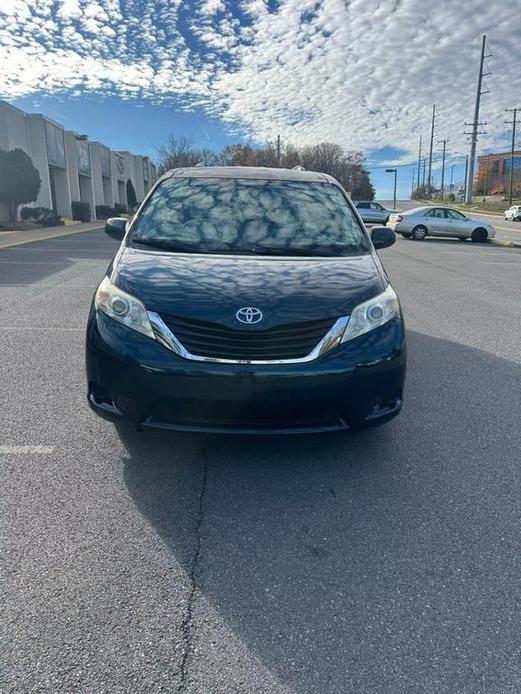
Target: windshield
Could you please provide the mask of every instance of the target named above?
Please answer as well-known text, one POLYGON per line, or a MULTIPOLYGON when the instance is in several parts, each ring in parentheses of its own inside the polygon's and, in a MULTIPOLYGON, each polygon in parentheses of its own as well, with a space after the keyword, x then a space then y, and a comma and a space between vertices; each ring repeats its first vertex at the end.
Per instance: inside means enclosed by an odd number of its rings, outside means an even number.
POLYGON ((275 180, 204 178, 172 178, 162 182, 133 226, 132 242, 169 250, 202 253, 221 253, 337 256, 369 253, 368 240, 340 189, 333 184, 275 180))

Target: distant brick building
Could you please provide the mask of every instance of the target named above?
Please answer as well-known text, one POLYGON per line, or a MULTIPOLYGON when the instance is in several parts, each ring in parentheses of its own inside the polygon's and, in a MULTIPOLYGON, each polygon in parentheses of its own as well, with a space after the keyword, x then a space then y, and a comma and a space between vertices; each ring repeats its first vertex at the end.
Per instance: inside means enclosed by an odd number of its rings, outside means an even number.
MULTIPOLYGON (((474 185, 474 192, 480 194, 487 194, 489 195, 505 193, 509 188, 511 160, 511 152, 489 154, 478 157, 478 170, 474 185)), ((513 185, 514 191, 521 193, 521 151, 514 152, 514 181, 513 185)))

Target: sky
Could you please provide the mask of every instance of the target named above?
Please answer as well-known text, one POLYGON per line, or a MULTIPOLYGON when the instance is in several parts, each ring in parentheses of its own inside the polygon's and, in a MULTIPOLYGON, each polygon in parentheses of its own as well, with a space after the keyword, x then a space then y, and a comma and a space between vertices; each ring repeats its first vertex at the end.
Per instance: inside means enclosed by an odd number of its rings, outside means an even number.
POLYGON ((434 175, 439 179, 440 139, 448 139, 448 177, 453 163, 454 182, 463 179, 462 154, 468 151, 464 122, 472 120, 482 34, 487 33, 489 57, 481 115, 487 134, 480 137, 479 151, 506 150, 509 140, 505 109, 521 105, 521 76, 519 0, 464 0, 259 0, 0 0, 0 97, 25 110, 44 113, 71 129, 118 149, 126 149, 155 157, 170 134, 187 135, 194 145, 216 149, 239 140, 259 144, 281 136, 282 142, 303 145, 326 140, 365 154, 379 198, 392 198, 393 175, 385 172, 385 166, 398 166, 398 198, 409 196, 420 134, 428 145, 432 104, 437 108, 434 175))

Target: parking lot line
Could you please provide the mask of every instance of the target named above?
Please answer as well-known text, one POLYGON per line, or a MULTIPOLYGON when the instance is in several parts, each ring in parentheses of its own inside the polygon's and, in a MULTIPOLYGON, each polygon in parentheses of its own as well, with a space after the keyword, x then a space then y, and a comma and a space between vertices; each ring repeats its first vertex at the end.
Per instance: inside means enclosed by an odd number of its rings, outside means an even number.
POLYGON ((102 227, 98 225, 86 228, 73 230, 63 233, 58 233, 34 239, 24 239, 20 241, 16 241, 9 243, 4 244, 0 244, 0 249, 8 248, 21 245, 43 241, 56 238, 65 237, 78 234, 85 232, 96 230, 100 230, 102 227))
POLYGON ((5 444, 0 446, 0 455, 15 454, 29 454, 33 453, 44 454, 51 454, 55 451, 55 446, 39 445, 9 445, 5 444))

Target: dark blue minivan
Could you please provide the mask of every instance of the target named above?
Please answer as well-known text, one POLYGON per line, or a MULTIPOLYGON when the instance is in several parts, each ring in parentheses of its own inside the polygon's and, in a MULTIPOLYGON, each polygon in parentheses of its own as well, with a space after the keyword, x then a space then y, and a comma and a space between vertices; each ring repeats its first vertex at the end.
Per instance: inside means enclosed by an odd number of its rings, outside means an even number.
POLYGON ((398 414, 402 405, 406 360, 404 325, 399 302, 374 249, 390 246, 396 238, 390 228, 374 227, 370 235, 344 190, 335 179, 325 174, 298 170, 238 167, 196 167, 169 171, 157 182, 131 223, 115 217, 107 222, 106 233, 122 243, 94 296, 87 327, 86 356, 89 406, 102 417, 130 422, 137 427, 191 431, 257 433, 300 433, 358 429, 384 422, 398 414))

